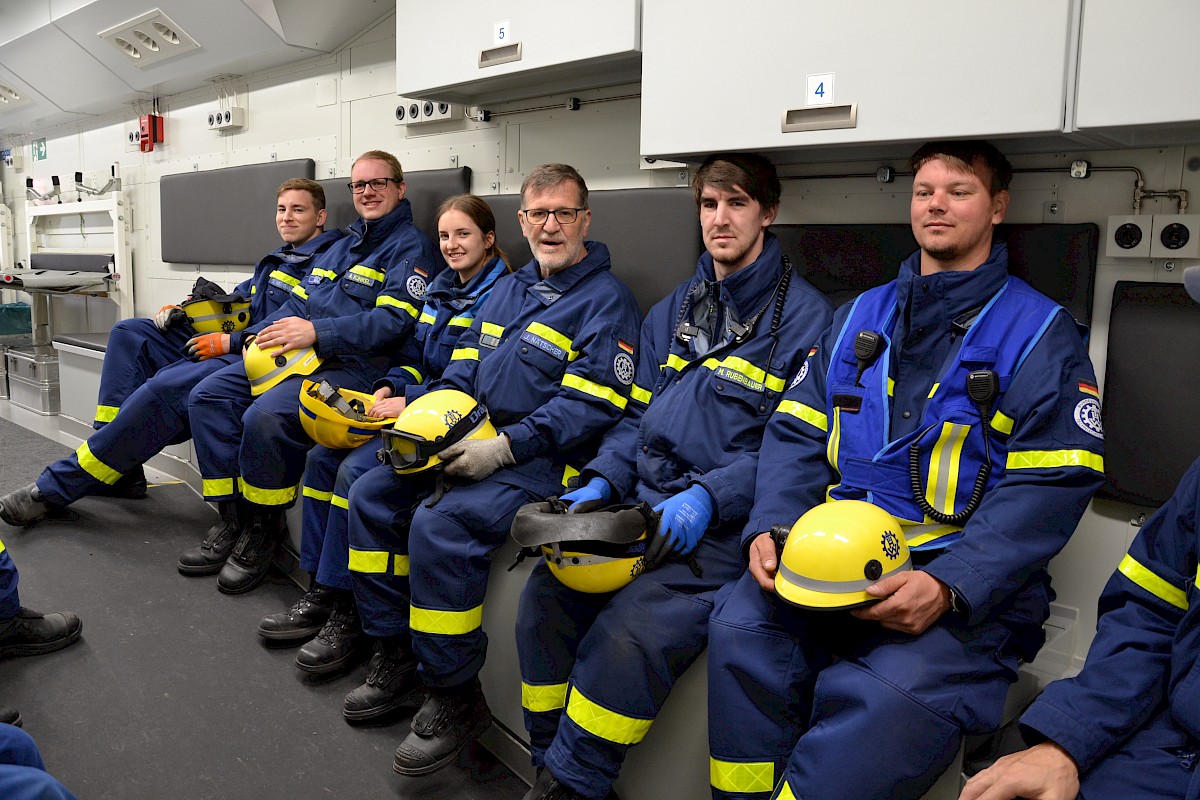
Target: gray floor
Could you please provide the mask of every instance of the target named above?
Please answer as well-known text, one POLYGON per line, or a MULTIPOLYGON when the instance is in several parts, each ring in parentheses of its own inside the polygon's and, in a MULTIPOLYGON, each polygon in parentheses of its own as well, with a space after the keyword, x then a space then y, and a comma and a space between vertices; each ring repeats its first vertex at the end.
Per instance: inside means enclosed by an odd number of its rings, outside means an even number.
MULTIPOLYGON (((266 648, 254 631, 260 617, 288 607, 300 592, 280 575, 249 595, 234 598, 217 593, 214 578, 184 578, 173 568, 179 552, 194 542, 215 516, 185 485, 160 485, 141 502, 90 498, 73 505, 75 520, 46 522, 21 531, 0 523, 0 535, 19 567, 22 604, 44 611, 70 609, 84 620, 83 642, 56 654, 0 662, 0 703, 19 708, 52 773, 84 800, 118 799, 281 798, 520 798, 527 787, 478 744, 465 749, 454 766, 423 779, 402 778, 391 770, 392 752, 407 730, 406 717, 386 726, 353 729, 340 718, 341 697, 365 678, 365 665, 334 681, 314 682, 292 667, 295 650, 266 648)), ((30 481, 48 461, 71 452, 65 447, 0 419, 0 492, 30 481)))

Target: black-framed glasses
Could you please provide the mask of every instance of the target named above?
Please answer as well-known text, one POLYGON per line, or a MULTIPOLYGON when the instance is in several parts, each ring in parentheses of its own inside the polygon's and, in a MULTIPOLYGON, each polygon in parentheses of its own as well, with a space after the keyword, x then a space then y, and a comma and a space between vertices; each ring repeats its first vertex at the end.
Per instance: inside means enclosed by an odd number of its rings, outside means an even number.
POLYGON ((347 185, 353 194, 359 194, 363 193, 368 185, 375 191, 380 192, 386 189, 388 182, 403 183, 402 179, 386 177, 372 179, 365 181, 350 182, 347 185))
POLYGON ((561 208, 556 210, 533 209, 520 209, 527 221, 534 225, 542 225, 546 223, 552 213, 558 223, 564 225, 574 223, 577 219, 580 212, 587 208, 561 208))

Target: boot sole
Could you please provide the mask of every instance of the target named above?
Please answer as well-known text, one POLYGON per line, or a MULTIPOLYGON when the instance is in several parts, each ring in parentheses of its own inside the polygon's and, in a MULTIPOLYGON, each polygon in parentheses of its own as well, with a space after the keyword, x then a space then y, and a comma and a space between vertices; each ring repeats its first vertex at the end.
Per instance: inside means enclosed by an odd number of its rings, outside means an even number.
POLYGON ((419 708, 424 700, 424 692, 418 688, 386 704, 369 708, 352 710, 343 708, 343 717, 350 724, 361 724, 382 718, 404 708, 419 708))
POLYGON ((257 633, 261 638, 280 643, 289 643, 302 644, 312 639, 323 628, 324 624, 310 628, 285 631, 266 630, 261 627, 258 628, 257 633))
POLYGON ((82 631, 82 627, 64 637, 49 642, 39 643, 27 643, 4 646, 0 646, 0 660, 5 660, 10 658, 41 655, 57 651, 66 648, 80 639, 82 631))
POLYGON ((225 562, 223 559, 222 561, 211 565, 200 566, 186 565, 179 563, 177 565, 178 570, 181 574, 189 576, 204 576, 218 574, 224 566, 225 562))
POLYGON ((418 767, 410 767, 400 761, 398 757, 394 759, 393 770, 398 774, 415 777, 432 774, 448 766, 467 745, 476 740, 491 726, 493 720, 490 715, 473 726, 461 743, 450 752, 430 765, 418 767))
POLYGON ((365 650, 360 648, 355 648, 345 656, 330 662, 314 665, 303 663, 297 660, 294 665, 303 672, 314 675, 327 675, 345 670, 352 666, 364 654, 365 650))

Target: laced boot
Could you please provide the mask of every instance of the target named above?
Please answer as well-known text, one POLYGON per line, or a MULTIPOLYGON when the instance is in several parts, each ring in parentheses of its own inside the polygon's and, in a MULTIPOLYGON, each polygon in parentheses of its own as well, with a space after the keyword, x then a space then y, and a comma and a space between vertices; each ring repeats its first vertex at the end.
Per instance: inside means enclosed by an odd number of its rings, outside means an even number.
POLYGON ((480 736, 491 723, 492 718, 478 679, 474 678, 465 684, 448 688, 432 688, 428 697, 414 716, 411 725, 411 732, 396 750, 393 767, 395 771, 403 775, 416 776, 431 774, 446 766, 466 745, 480 736))
POLYGON ((242 532, 242 516, 237 500, 223 500, 218 503, 220 520, 208 530, 202 543, 183 552, 178 560, 178 569, 182 574, 195 576, 219 573, 242 532))
POLYGON ((218 590, 226 594, 241 594, 251 591, 263 582, 271 565, 276 548, 286 535, 286 526, 282 508, 248 504, 252 508, 247 512, 248 521, 218 576, 218 590))
POLYGON ((317 675, 326 675, 338 672, 352 665, 367 645, 367 638, 362 629, 361 621, 352 593, 340 589, 333 610, 328 620, 314 638, 303 646, 297 655, 295 664, 300 670, 317 675))
POLYGON ((348 722, 355 724, 376 720, 404 707, 418 708, 425 699, 417 671, 417 661, 412 652, 410 643, 407 636, 390 638, 379 641, 376 656, 372 658, 366 682, 346 695, 343 706, 343 715, 348 722))
POLYGON ((141 499, 147 496, 148 485, 143 466, 139 465, 123 475, 113 484, 106 484, 94 493, 97 495, 125 499, 141 499))
POLYGON ((310 588, 289 610, 268 616, 259 623, 258 632, 262 638, 278 642, 300 643, 310 639, 325 625, 335 605, 337 591, 313 580, 310 588))
POLYGON ((40 655, 62 649, 76 642, 81 636, 82 624, 78 616, 69 612, 57 612, 44 615, 38 612, 22 607, 14 617, 0 622, 0 660, 22 656, 40 655))
POLYGON ((31 525, 40 520, 48 514, 51 508, 34 482, 0 498, 0 519, 12 526, 18 527, 31 525))

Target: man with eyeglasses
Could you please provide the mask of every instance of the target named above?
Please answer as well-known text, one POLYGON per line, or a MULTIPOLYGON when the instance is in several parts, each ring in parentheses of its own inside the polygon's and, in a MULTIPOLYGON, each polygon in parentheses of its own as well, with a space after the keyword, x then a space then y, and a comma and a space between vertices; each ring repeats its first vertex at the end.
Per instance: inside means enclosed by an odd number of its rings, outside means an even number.
POLYGON ((574 168, 560 163, 537 167, 523 180, 519 218, 534 260, 496 283, 489 302, 458 341, 447 369, 428 389, 454 389, 470 394, 487 408, 498 436, 455 443, 440 452, 446 484, 442 496, 416 506, 413 485, 382 465, 357 479, 349 493, 350 560, 374 564, 373 570, 352 571, 354 591, 366 633, 381 640, 381 655, 365 685, 347 695, 346 717, 366 718, 414 693, 423 683, 429 694, 411 721, 411 731, 396 751, 393 768, 404 775, 427 775, 441 768, 491 723, 478 677, 488 642, 482 627, 482 607, 492 555, 504 542, 519 507, 562 492, 566 480, 589 459, 601 434, 619 419, 627 404, 633 376, 633 356, 640 314, 630 290, 611 274, 608 247, 586 238, 591 217, 586 183, 574 168))
POLYGON ((400 163, 392 154, 372 149, 353 162, 349 187, 359 216, 339 241, 317 260, 286 303, 264 321, 249 328, 259 349, 275 356, 311 348, 322 363, 311 376, 291 374, 255 398, 245 369, 238 363, 207 378, 190 394, 189 410, 206 500, 217 503, 223 520, 209 530, 201 544, 182 553, 178 568, 187 575, 218 573, 218 590, 232 595, 250 591, 262 582, 285 532, 284 513, 295 501, 307 451, 315 445, 301 426, 298 412, 300 384, 307 377, 366 393, 387 370, 390 354, 413 330, 427 283, 444 265, 429 237, 414 226, 400 163))

